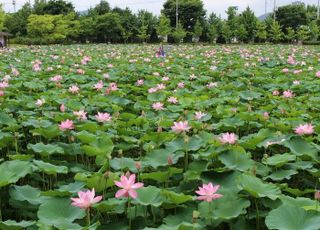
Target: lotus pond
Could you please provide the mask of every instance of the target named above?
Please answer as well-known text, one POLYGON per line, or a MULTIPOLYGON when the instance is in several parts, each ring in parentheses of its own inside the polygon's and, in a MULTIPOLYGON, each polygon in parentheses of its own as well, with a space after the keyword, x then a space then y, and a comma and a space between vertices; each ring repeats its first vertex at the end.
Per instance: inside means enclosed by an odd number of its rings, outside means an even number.
POLYGON ((318 230, 320 225, 319 189, 320 111, 320 53, 319 47, 291 46, 167 46, 167 57, 156 57, 157 46, 149 45, 77 45, 69 46, 27 47, 0 50, 0 229, 164 229, 170 230, 217 229, 241 229, 318 230))

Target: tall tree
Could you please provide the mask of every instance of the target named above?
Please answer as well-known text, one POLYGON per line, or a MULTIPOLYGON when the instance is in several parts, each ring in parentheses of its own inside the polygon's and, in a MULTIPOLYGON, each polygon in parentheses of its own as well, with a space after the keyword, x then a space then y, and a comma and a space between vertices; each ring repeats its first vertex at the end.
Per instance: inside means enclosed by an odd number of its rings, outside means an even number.
POLYGON ((283 33, 281 29, 281 25, 276 21, 274 22, 273 22, 269 31, 269 38, 272 42, 276 43, 280 42, 283 36, 283 33))
POLYGON ((96 24, 96 33, 98 37, 98 41, 109 42, 118 42, 120 41, 123 29, 121 24, 121 20, 119 14, 115 13, 106 13, 106 14, 98 16, 96 24))
POLYGON ((285 37, 287 41, 287 42, 291 43, 295 40, 296 36, 295 30, 293 28, 289 27, 286 29, 286 33, 285 37))
POLYGON ((44 5, 43 9, 43 13, 46 14, 57 15, 61 14, 66 15, 70 13, 75 12, 74 9, 74 7, 72 3, 64 1, 65 0, 51 0, 45 5, 44 5))
POLYGON ((265 41, 267 38, 267 34, 266 27, 267 29, 265 22, 263 22, 257 21, 256 25, 255 36, 256 40, 259 42, 265 41))
MULTIPOLYGON (((204 9, 204 6, 202 0, 179 0, 179 21, 185 30, 189 32, 189 33, 193 33, 194 27, 197 21, 204 22, 204 18, 206 13, 204 9)), ((168 0, 164 3, 162 13, 167 16, 170 20, 171 24, 172 27, 176 27, 176 0, 168 0)))
POLYGON ((162 15, 159 17, 159 21, 157 26, 156 29, 158 36, 165 42, 167 42, 167 38, 169 34, 170 34, 172 29, 170 25, 170 21, 166 16, 162 15))
POLYGON ((104 0, 101 0, 99 4, 96 5, 93 9, 93 10, 96 14, 101 15, 105 14, 111 11, 111 8, 108 2, 104 0))
POLYGON ((313 21, 309 23, 310 37, 311 41, 317 41, 319 36, 319 28, 316 21, 313 21))
POLYGON ((31 14, 32 13, 32 9, 29 3, 27 3, 23 5, 21 9, 20 9, 15 13, 6 14, 5 20, 4 23, 4 27, 7 28, 8 31, 15 36, 26 36, 27 34, 27 30, 28 18, 31 14))
POLYGON ((229 6, 226 12, 227 14, 227 21, 228 28, 230 31, 230 39, 231 39, 235 38, 237 34, 237 30, 239 22, 238 17, 238 7, 234 6, 229 6))
POLYGON ((184 29, 182 25, 179 23, 177 28, 175 28, 172 34, 172 36, 174 40, 176 43, 180 43, 182 40, 183 39, 184 39, 187 33, 184 29))
POLYGON ((296 30, 297 29, 302 25, 306 25, 308 24, 307 11, 304 3, 296 3, 284 6, 278 8, 276 12, 276 19, 284 29, 290 27, 296 30))
POLYGON ((241 13, 240 18, 240 22, 244 27, 247 33, 246 37, 244 38, 246 42, 255 40, 254 39, 254 31, 256 30, 257 22, 258 21, 252 10, 248 7, 247 6, 246 10, 241 13))
POLYGON ((129 8, 122 9, 118 7, 116 7, 112 9, 112 12, 117 13, 119 14, 121 21, 122 29, 123 27, 122 34, 122 38, 124 42, 133 42, 137 40, 136 38, 138 33, 138 29, 139 23, 137 16, 134 14, 132 12, 129 8))
POLYGON ((5 14, 4 10, 3 9, 2 4, 0 4, 0 30, 1 32, 4 28, 5 14))
POLYGON ((193 36, 194 36, 194 40, 197 42, 198 42, 201 35, 202 35, 203 29, 203 28, 200 22, 198 21, 197 21, 194 27, 193 36))
POLYGON ((301 43, 308 40, 309 39, 311 34, 310 31, 309 27, 304 25, 300 26, 300 27, 297 32, 297 36, 300 43, 301 41, 301 43))

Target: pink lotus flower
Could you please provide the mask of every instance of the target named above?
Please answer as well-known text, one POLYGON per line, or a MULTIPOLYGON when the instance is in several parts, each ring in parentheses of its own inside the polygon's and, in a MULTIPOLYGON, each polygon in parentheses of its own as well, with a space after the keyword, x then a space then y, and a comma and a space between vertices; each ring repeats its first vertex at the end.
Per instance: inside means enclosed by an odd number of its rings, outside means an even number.
POLYGON ((185 83, 183 82, 179 82, 178 84, 178 88, 184 88, 185 87, 185 83))
POLYGON ((298 80, 294 80, 293 83, 295 85, 300 85, 300 81, 298 80))
POLYGON ((195 117, 197 120, 201 120, 203 117, 207 115, 207 114, 200 111, 196 112, 195 113, 195 117))
POLYGON ((73 121, 68 119, 66 121, 62 121, 60 125, 59 124, 59 128, 61 131, 70 130, 74 129, 73 121))
POLYGON ((85 74, 85 71, 81 69, 77 69, 76 73, 77 72, 79 74, 85 74))
POLYGON ((58 82, 62 80, 62 76, 61 75, 57 75, 55 76, 50 78, 50 81, 54 82, 58 82))
POLYGON ((206 85, 208 88, 213 88, 218 86, 218 83, 216 82, 211 82, 206 85))
POLYGON ((72 205, 78 207, 82 209, 86 209, 90 208, 93 204, 100 202, 102 200, 102 196, 99 196, 95 197, 95 191, 93 188, 92 191, 88 190, 85 192, 79 191, 78 194, 79 198, 71 198, 72 202, 72 205))
POLYGON ((236 143, 238 139, 236 135, 233 133, 227 133, 229 132, 222 134, 221 137, 219 137, 220 142, 223 144, 234 144, 236 143))
POLYGON ((118 90, 117 84, 115 83, 110 83, 110 85, 109 86, 111 91, 115 91, 118 90))
POLYGON ((192 128, 188 126, 188 121, 181 121, 179 122, 174 122, 174 125, 171 127, 173 132, 178 133, 184 132, 185 131, 187 132, 192 128))
POLYGON ((295 129, 295 133, 299 135, 309 135, 313 134, 314 130, 314 126, 313 128, 312 124, 306 124, 302 125, 302 124, 298 126, 295 129))
POLYGON ((5 95, 4 91, 0 90, 0 97, 4 96, 5 95))
POLYGON ((142 86, 144 84, 144 80, 143 79, 139 79, 138 81, 137 79, 136 85, 138 86, 142 86))
POLYGON ((35 104, 39 107, 43 105, 45 102, 45 100, 43 99, 38 99, 35 104))
POLYGON ((87 120, 87 112, 83 111, 85 110, 81 110, 79 111, 74 111, 73 114, 74 115, 78 118, 76 119, 83 120, 87 120))
POLYGON ((269 113, 268 112, 264 112, 263 114, 263 118, 266 120, 269 119, 269 113))
POLYGON ((170 78, 166 76, 162 78, 162 81, 169 81, 170 78))
POLYGON ((153 103, 152 108, 157 111, 163 110, 164 108, 163 107, 163 103, 159 102, 155 102, 157 103, 153 103))
POLYGON ((60 110, 63 114, 65 112, 66 108, 64 104, 61 104, 60 106, 60 110))
POLYGON ((320 71, 316 72, 316 77, 319 77, 320 79, 320 71))
POLYGON ((212 183, 207 183, 209 184, 203 184, 203 186, 201 187, 197 187, 200 189, 195 192, 199 195, 201 196, 197 197, 197 200, 201 200, 209 202, 212 202, 213 200, 221 198, 224 195, 218 194, 216 193, 220 187, 220 185, 213 186, 212 183))
POLYGON ((281 71, 284 73, 288 73, 289 71, 289 69, 287 68, 285 68, 281 71))
POLYGON ((18 70, 16 68, 12 68, 11 72, 14 76, 18 76, 20 74, 18 70))
POLYGON ((120 179, 120 181, 115 181, 115 185, 119 187, 120 188, 115 195, 116 198, 125 197, 130 197, 134 199, 136 199, 138 195, 137 194, 136 190, 142 187, 143 187, 144 184, 142 183, 135 183, 136 175, 134 174, 130 175, 130 174, 128 175, 122 175, 120 179))
POLYGON ((277 96, 281 93, 277 90, 274 90, 272 94, 274 95, 272 96, 277 96))
POLYGON ((108 73, 104 73, 106 74, 103 74, 103 78, 108 79, 110 78, 110 75, 108 73))
POLYGON ((167 101, 170 103, 174 104, 178 103, 178 101, 176 97, 169 97, 167 101))
POLYGON ((104 86, 104 84, 101 80, 96 84, 94 85, 94 89, 98 90, 97 91, 101 90, 104 86))
POLYGON ((112 118, 109 113, 102 113, 98 112, 97 116, 96 114, 95 117, 98 122, 107 122, 111 121, 112 118))
POLYGON ((154 93, 158 91, 158 88, 150 88, 149 90, 148 88, 148 93, 154 93))
POLYGON ((3 81, 1 82, 0 83, 0 89, 4 89, 8 87, 9 85, 7 81, 3 81))
POLYGON ((287 90, 283 92, 283 96, 286 98, 290 98, 294 97, 294 95, 292 91, 291 90, 287 90))
POLYGON ((165 84, 161 83, 162 84, 157 84, 158 91, 159 90, 161 90, 166 88, 165 84))
POLYGON ((75 94, 79 92, 79 87, 75 85, 71 85, 73 86, 69 87, 69 92, 72 92, 70 93, 75 94))

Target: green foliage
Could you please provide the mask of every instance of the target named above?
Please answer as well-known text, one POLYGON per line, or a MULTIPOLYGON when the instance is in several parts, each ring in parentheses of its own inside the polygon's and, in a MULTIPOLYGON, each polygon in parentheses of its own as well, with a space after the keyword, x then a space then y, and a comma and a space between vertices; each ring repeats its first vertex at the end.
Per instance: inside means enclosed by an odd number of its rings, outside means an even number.
POLYGON ((293 42, 296 37, 296 33, 294 29, 290 27, 289 28, 288 26, 287 31, 285 36, 288 41, 289 42, 293 42))
POLYGON ((303 26, 305 25, 301 26, 300 26, 297 32, 297 39, 298 37, 299 41, 303 41, 302 42, 307 40, 309 39, 311 34, 310 29, 308 26, 303 26))
POLYGON ((259 42, 264 41, 267 39, 267 30, 266 30, 267 28, 265 23, 263 22, 257 21, 256 25, 255 36, 256 38, 259 42))
POLYGON ((275 43, 277 43, 281 41, 283 37, 283 33, 281 29, 281 25, 276 21, 274 22, 273 22, 269 31, 269 40, 270 40, 275 43))
POLYGON ((172 36, 174 40, 176 43, 180 43, 185 37, 187 34, 187 33, 183 28, 181 24, 179 23, 177 28, 175 29, 174 30, 172 34, 172 36))
POLYGON ((294 29, 295 30, 297 30, 300 26, 305 25, 308 23, 307 12, 306 7, 304 3, 298 3, 294 4, 291 4, 283 6, 277 8, 276 13, 276 19, 282 27, 284 29, 290 27, 294 29))
POLYGON ((96 32, 98 36, 99 37, 105 41, 103 42, 116 42, 120 40, 123 29, 121 24, 121 20, 119 15, 116 13, 107 13, 97 17, 96 28, 96 32))
POLYGON ((166 16, 162 15, 161 15, 159 19, 159 22, 156 28, 157 33, 164 41, 166 37, 171 34, 172 29, 170 25, 170 21, 166 16))

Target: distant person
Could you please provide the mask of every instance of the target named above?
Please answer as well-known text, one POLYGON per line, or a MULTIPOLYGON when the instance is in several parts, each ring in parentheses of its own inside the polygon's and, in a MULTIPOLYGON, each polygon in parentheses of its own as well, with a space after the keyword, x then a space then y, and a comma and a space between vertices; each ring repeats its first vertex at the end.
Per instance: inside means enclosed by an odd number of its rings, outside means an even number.
POLYGON ((156 53, 156 57, 165 57, 166 56, 165 53, 163 45, 162 44, 156 53))
POLYGON ((4 47, 2 42, 0 42, 0 48, 3 48, 4 47))

